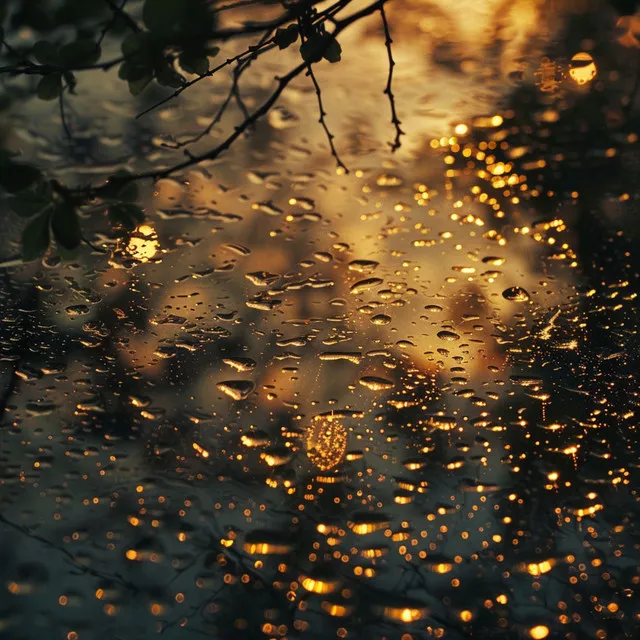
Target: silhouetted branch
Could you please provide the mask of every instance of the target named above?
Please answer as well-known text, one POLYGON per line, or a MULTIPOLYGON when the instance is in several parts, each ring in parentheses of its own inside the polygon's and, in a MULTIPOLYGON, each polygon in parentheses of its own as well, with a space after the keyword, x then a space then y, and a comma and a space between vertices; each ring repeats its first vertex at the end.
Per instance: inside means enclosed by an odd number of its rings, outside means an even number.
POLYGON ((119 57, 114 59, 107 61, 89 65, 80 65, 72 67, 63 67, 47 64, 39 64, 28 61, 15 65, 9 65, 0 67, 0 74, 7 73, 29 75, 48 75, 53 73, 68 72, 74 72, 96 70, 102 70, 106 71, 120 63, 124 62, 124 57, 119 57))
MULTIPOLYGON (((272 31, 267 31, 256 45, 252 54, 247 59, 236 59, 237 65, 233 72, 232 84, 227 95, 220 108, 207 127, 198 134, 188 139, 174 145, 164 145, 176 149, 181 148, 197 142, 210 133, 214 126, 220 122, 230 103, 232 97, 234 97, 245 118, 251 117, 239 93, 239 80, 241 75, 258 56, 262 46, 268 43, 271 39, 272 31)), ((269 50, 265 48, 264 51, 269 50)))
POLYGON ((388 23, 384 6, 384 2, 380 6, 380 10, 385 36, 385 44, 388 56, 389 68, 387 83, 384 94, 388 96, 391 112, 391 121, 395 128, 395 139, 389 143, 392 152, 395 152, 401 145, 400 139, 404 132, 400 127, 401 123, 397 115, 394 95, 392 91, 392 87, 393 71, 395 64, 393 57, 391 48, 392 42, 388 23))
POLYGON ((326 113, 324 109, 320 87, 316 79, 312 69, 312 64, 307 64, 307 74, 312 80, 317 98, 319 114, 319 122, 322 126, 327 137, 331 152, 331 154, 336 160, 337 165, 347 173, 349 172, 347 168, 340 158, 338 154, 333 141, 335 136, 331 132, 326 122, 326 113))
POLYGON ((115 0, 104 0, 109 6, 114 14, 114 19, 112 25, 116 18, 121 18, 131 30, 137 33, 142 30, 132 17, 128 13, 123 10, 128 0, 123 0, 120 6, 115 0))
POLYGON ((13 522, 0 514, 0 523, 16 531, 29 538, 39 542, 49 548, 59 552, 64 555, 71 564, 82 573, 91 575, 106 580, 113 580, 118 582, 129 589, 135 592, 140 591, 134 584, 127 581, 118 574, 110 574, 93 569, 81 563, 67 550, 56 545, 47 539, 31 531, 26 527, 13 522))
POLYGON ((170 101, 178 96, 184 91, 194 85, 206 78, 210 77, 225 67, 246 57, 252 55, 265 52, 271 49, 275 46, 271 39, 260 46, 252 46, 241 53, 227 59, 222 63, 210 70, 205 74, 185 83, 171 94, 142 111, 136 115, 136 120, 170 101))
MULTIPOLYGON (((163 169, 156 169, 112 178, 109 182, 97 187, 70 188, 61 186, 70 200, 77 205, 100 196, 115 185, 123 185, 136 181, 148 179, 153 180, 162 179, 203 162, 213 160, 229 149, 235 141, 261 118, 266 115, 278 100, 287 86, 297 77, 310 67, 307 62, 301 62, 282 77, 276 77, 278 83, 276 88, 270 96, 240 124, 235 127, 233 132, 221 143, 212 149, 201 154, 187 154, 187 159, 163 169)), ((254 46, 220 64, 205 75, 188 82, 163 100, 138 115, 139 117, 165 103, 205 77, 209 77, 222 68, 250 56, 255 56, 258 51, 262 53, 276 46, 271 38, 261 47, 254 46)), ((335 28, 331 35, 335 38, 344 30, 359 20, 380 10, 388 0, 377 0, 366 7, 335 23, 335 28)), ((342 167, 346 170, 334 150, 334 155, 342 167)), ((347 2, 343 0, 338 5, 347 6, 347 2)), ((266 28, 273 28, 273 22, 266 28)), ((398 138, 403 132, 399 129, 398 138)))

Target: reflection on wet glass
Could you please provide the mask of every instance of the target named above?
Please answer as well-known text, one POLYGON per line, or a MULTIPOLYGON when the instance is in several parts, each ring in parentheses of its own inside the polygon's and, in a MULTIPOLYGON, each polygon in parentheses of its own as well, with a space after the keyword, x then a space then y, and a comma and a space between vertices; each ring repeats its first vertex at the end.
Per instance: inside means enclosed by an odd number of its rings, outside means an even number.
MULTIPOLYGON (((51 252, 27 265, 9 261, 21 233, 12 216, 2 243, 0 378, 0 633, 10 638, 60 637, 72 640, 205 636, 216 638, 564 638, 631 639, 638 628, 638 382, 637 139, 637 16, 622 16, 602 3, 551 3, 543 17, 529 1, 471 3, 469 20, 449 2, 401 0, 388 11, 397 44, 394 87, 405 135, 396 154, 386 94, 386 49, 380 48, 380 70, 371 62, 383 37, 378 17, 350 41, 345 30, 341 63, 316 65, 326 109, 346 170, 337 166, 318 118, 315 88, 303 75, 284 91, 278 104, 224 155, 139 188, 147 217, 124 238, 111 238, 99 201, 81 212, 88 243, 72 258, 51 252)), ((86 83, 74 100, 76 144, 64 140, 40 102, 11 110, 7 143, 81 183, 112 175, 114 166, 166 167, 188 156, 172 147, 206 128, 225 97, 230 76, 213 76, 141 120, 132 120, 152 99, 120 94, 116 72, 86 83), (100 108, 100 123, 83 118, 88 104, 100 108), (83 148, 81 137, 95 141, 96 151, 83 148)), ((295 46, 254 65, 238 103, 195 144, 202 151, 223 141, 247 108, 253 111, 300 54, 295 46)), ((271 15, 271 6, 228 17, 229 26, 271 15)))

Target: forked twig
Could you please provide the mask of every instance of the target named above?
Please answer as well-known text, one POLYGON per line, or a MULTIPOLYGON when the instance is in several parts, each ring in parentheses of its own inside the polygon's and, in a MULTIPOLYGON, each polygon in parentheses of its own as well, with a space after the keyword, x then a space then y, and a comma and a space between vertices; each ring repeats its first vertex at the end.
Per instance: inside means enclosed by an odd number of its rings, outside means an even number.
POLYGON ((349 173, 349 171, 345 164, 341 160, 335 147, 334 140, 335 136, 331 132, 326 122, 326 112, 324 109, 321 90, 313 71, 311 63, 307 64, 307 74, 312 80, 317 98, 319 114, 319 122, 322 126, 325 132, 331 150, 331 154, 336 160, 337 164, 345 173, 349 173))
POLYGON ((385 36, 385 44, 388 56, 389 69, 386 87, 383 93, 388 96, 391 112, 391 121, 395 128, 395 137, 393 141, 389 143, 392 153, 401 147, 400 137, 406 133, 401 129, 401 122, 398 117, 396 109, 395 98, 392 89, 393 71, 396 64, 392 54, 392 40, 386 15, 384 4, 380 4, 380 10, 385 36))
POLYGON ((275 46, 272 39, 258 46, 250 46, 249 48, 237 55, 227 59, 223 62, 210 70, 205 74, 187 82, 168 96, 148 107, 136 115, 136 120, 170 101, 178 96, 184 91, 194 85, 206 78, 210 77, 225 67, 230 65, 235 62, 239 62, 248 56, 254 56, 270 50, 275 46))

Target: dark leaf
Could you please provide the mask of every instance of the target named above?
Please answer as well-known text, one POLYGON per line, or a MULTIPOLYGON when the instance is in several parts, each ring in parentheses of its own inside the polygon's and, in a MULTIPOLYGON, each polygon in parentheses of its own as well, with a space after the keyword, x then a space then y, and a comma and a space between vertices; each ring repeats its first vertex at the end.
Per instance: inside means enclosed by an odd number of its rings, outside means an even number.
POLYGON ((59 244, 57 252, 63 261, 68 261, 76 259, 78 255, 79 251, 79 246, 72 249, 67 249, 60 245, 59 244))
POLYGON ((138 190, 136 183, 132 181, 123 183, 119 178, 129 177, 131 173, 125 169, 121 169, 109 178, 103 192, 105 199, 123 201, 127 202, 136 201, 138 190))
POLYGON ((129 80, 129 88, 130 92, 133 96, 137 96, 141 94, 144 89, 149 85, 153 78, 152 74, 148 74, 143 77, 139 79, 135 80, 129 80))
POLYGON ((98 61, 101 55, 101 50, 100 45, 90 39, 82 39, 66 45, 61 48, 59 55, 61 65, 69 68, 81 66, 93 65, 98 61))
POLYGON ((193 54, 189 52, 183 52, 180 56, 179 61, 180 65, 187 73, 196 74, 201 76, 206 74, 209 69, 209 63, 206 55, 193 54))
POLYGON ((127 78, 122 78, 131 82, 135 82, 143 79, 147 77, 153 78, 153 67, 144 65, 134 62, 130 63, 127 63, 127 78))
POLYGON ((136 205, 128 203, 114 203, 109 207, 108 214, 112 223, 116 227, 120 227, 128 231, 133 231, 140 223, 144 221, 144 213, 141 208, 136 205))
POLYGON ((331 37, 323 53, 323 57, 331 63, 335 63, 341 60, 341 54, 342 50, 340 45, 335 38, 331 37))
POLYGON ((56 242, 62 247, 66 249, 71 250, 79 246, 81 242, 81 231, 79 219, 76 211, 74 207, 66 203, 62 203, 57 205, 52 214, 51 223, 51 229, 56 242))
POLYGON ((208 0, 146 0, 143 9, 143 20, 148 29, 155 34, 172 42, 204 42, 213 34, 215 20, 208 0))
POLYGON ((9 207, 17 214, 24 217, 30 217, 40 212, 44 209, 52 204, 51 192, 48 183, 42 181, 34 185, 30 188, 22 191, 17 195, 9 198, 8 203, 9 207))
POLYGON ((62 73, 56 72, 42 77, 37 85, 36 92, 38 97, 43 100, 53 100, 57 99, 61 92, 62 88, 62 73))
POLYGON ((128 62, 135 62, 139 64, 149 64, 152 60, 158 47, 150 33, 146 32, 130 33, 123 41, 121 45, 122 52, 128 62))
POLYGON ((41 177, 41 172, 35 167, 31 165, 8 162, 3 162, 0 168, 0 186, 10 193, 16 193, 28 187, 41 177))
POLYGON ((173 68, 171 63, 163 59, 160 59, 155 66, 155 73, 157 81, 160 85, 172 88, 180 88, 184 83, 184 78, 177 72, 173 68))
POLYGON ((300 54, 304 61, 310 64, 322 60, 322 40, 320 36, 316 34, 314 34, 301 44, 300 49, 300 54))
POLYGON ((40 64, 51 65, 57 65, 59 60, 57 47, 51 43, 46 41, 39 41, 34 44, 32 51, 33 55, 40 64))
POLYGON ((0 112, 5 110, 9 108, 11 106, 12 100, 12 99, 8 92, 3 92, 1 93, 0 94, 0 112))
POLYGON ((314 34, 300 46, 300 52, 304 61, 308 63, 312 63, 319 62, 323 57, 330 62, 338 62, 341 57, 341 48, 339 44, 331 34, 314 34))
POLYGON ((50 241, 49 218, 48 213, 44 213, 29 221, 24 230, 22 236, 22 256, 25 261, 29 261, 37 258, 43 255, 49 246, 50 241))
POLYGON ((118 70, 118 75, 121 80, 129 80, 130 66, 128 62, 123 62, 120 66, 118 70))
POLYGON ((274 40, 280 49, 285 49, 295 42, 298 37, 298 25, 292 24, 285 28, 278 28, 275 33, 274 40))

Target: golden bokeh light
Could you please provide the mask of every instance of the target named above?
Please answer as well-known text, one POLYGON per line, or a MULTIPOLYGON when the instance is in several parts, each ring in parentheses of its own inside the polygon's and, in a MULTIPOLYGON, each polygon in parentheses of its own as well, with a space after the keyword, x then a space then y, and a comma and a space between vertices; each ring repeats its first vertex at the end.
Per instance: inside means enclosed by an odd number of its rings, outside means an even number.
POLYGON ((327 471, 337 466, 343 459, 346 453, 348 438, 347 430, 337 417, 327 416, 319 416, 314 418, 307 430, 305 443, 307 456, 316 467, 322 471, 327 471))

